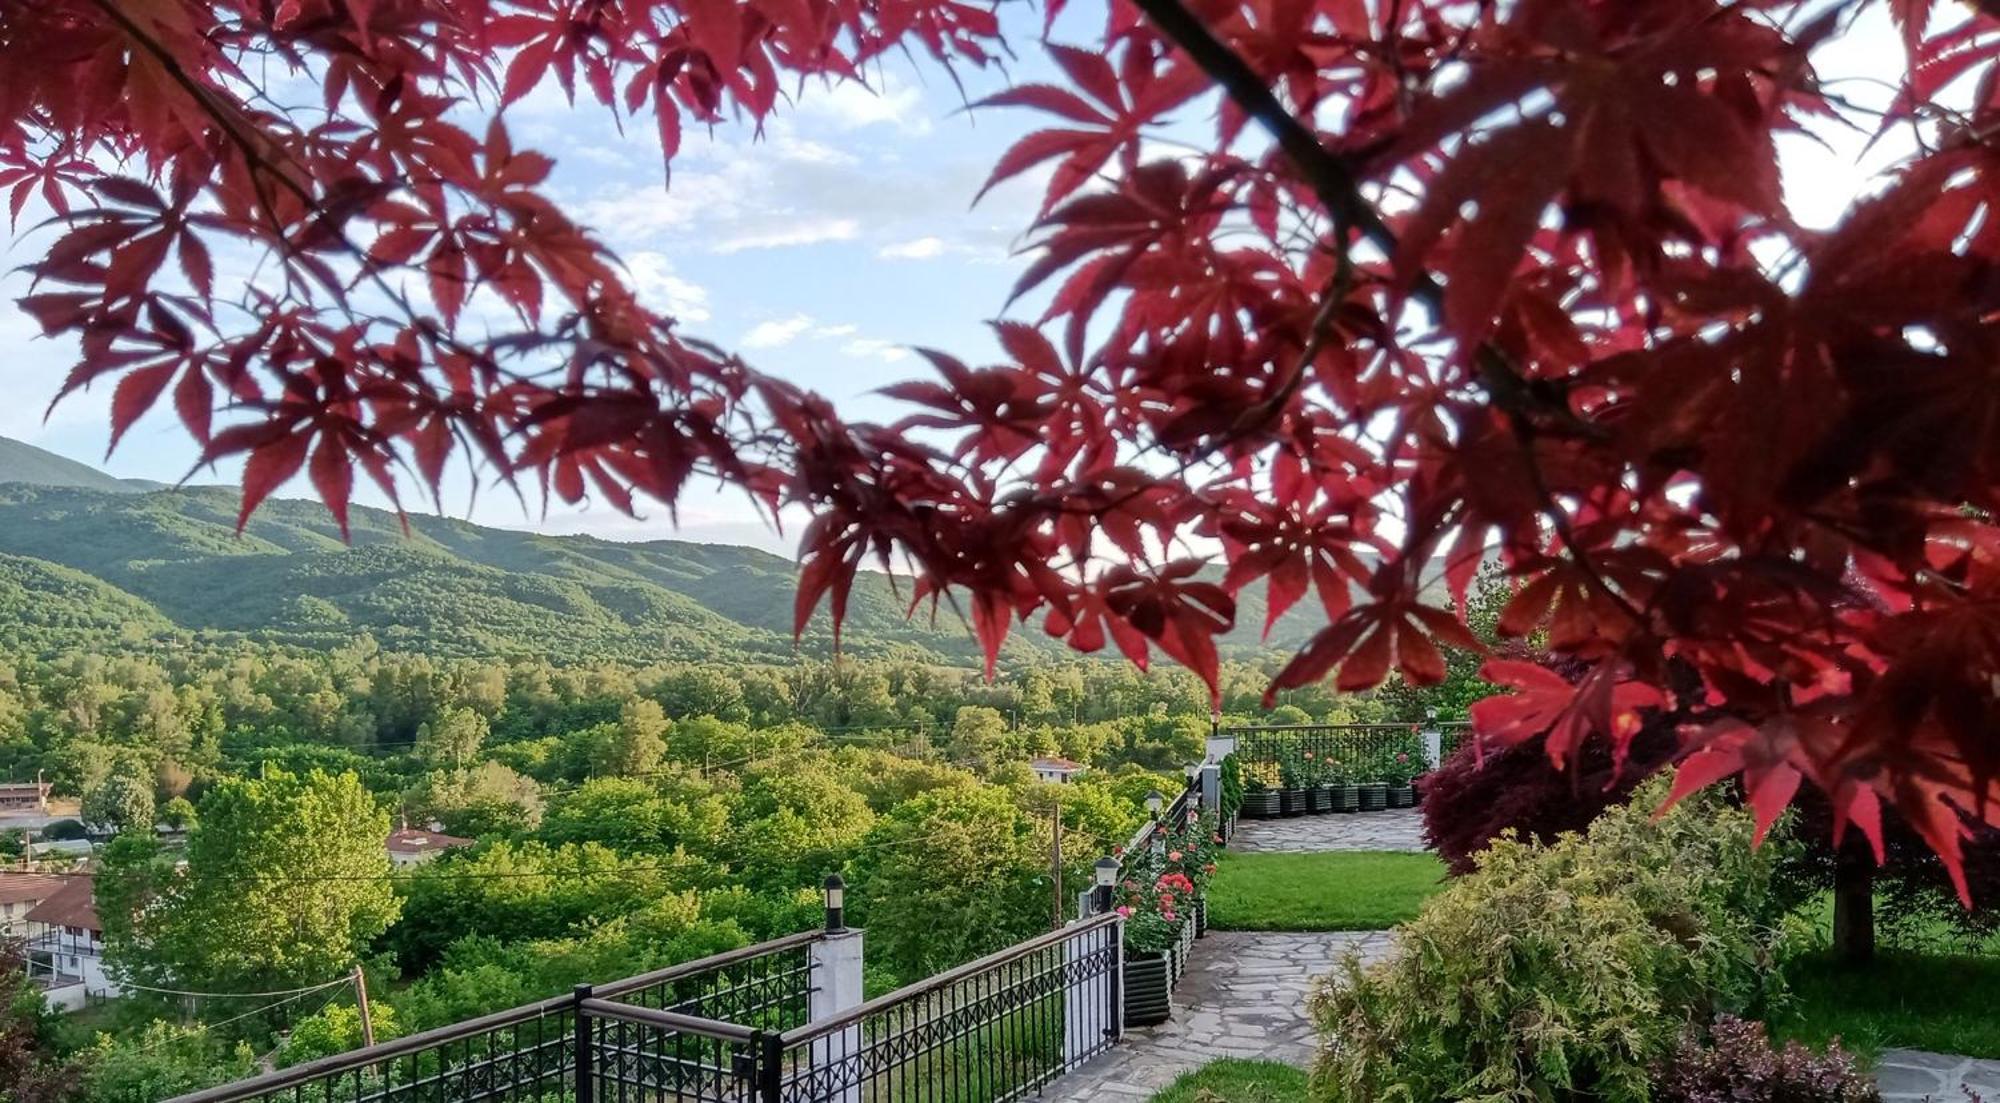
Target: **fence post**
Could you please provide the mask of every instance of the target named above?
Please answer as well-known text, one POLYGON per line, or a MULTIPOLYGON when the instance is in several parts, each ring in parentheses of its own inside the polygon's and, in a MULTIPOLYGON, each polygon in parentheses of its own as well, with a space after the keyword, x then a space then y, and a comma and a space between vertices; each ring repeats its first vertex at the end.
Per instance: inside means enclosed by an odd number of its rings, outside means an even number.
POLYGON ((595 1087, 595 1051, 593 1022, 584 1009, 583 1002, 591 998, 592 986, 586 983, 574 986, 573 1024, 574 1028, 574 1103, 594 1103, 595 1087))
POLYGON ((1442 733, 1434 725, 1425 728, 1421 733, 1423 745, 1423 754, 1428 768, 1432 770, 1438 769, 1442 761, 1442 733))
MULTIPOLYGON (((863 931, 845 926, 841 897, 845 891, 835 875, 827 879, 827 922, 825 935, 810 945, 812 988, 809 998, 810 1021, 819 1022, 859 1005, 864 1001, 864 966, 863 931)), ((812 1082, 841 1086, 820 1098, 826 1103, 860 1103, 861 1023, 857 1023, 811 1042, 811 1057, 815 1075, 812 1082)), ((775 1098, 767 1098, 764 1103, 776 1103, 775 1098)))
POLYGON ((1219 733, 1207 737, 1205 749, 1206 762, 1217 763, 1237 750, 1238 738, 1234 734, 1224 735, 1219 733))

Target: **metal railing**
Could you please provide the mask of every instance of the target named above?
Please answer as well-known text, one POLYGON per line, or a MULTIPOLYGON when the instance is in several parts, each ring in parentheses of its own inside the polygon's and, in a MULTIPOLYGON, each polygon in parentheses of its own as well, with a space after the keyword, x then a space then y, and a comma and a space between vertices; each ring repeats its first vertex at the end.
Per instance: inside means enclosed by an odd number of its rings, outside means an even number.
POLYGON ((864 1003, 845 1012, 782 1034, 772 1103, 1005 1103, 1037 1090, 1112 1046, 1121 1030, 1121 929, 1116 914, 1088 918, 864 1003))
POLYGON ((235 1103, 252 1100, 291 1103, 563 1103, 625 1098, 638 1086, 686 1085, 682 1099, 724 1101, 743 1098, 735 1082, 735 1049, 748 1033, 774 1032, 805 1021, 812 987, 809 948, 822 934, 808 932, 673 966, 596 988, 582 986, 573 993, 178 1097, 169 1103, 235 1103), (714 1012, 741 1016, 760 1025, 743 1026, 713 1018, 714 1012))
POLYGON ((1396 769, 1396 755, 1405 755, 1421 769, 1428 766, 1423 731, 1439 732, 1441 757, 1449 757, 1470 735, 1470 726, 1462 722, 1439 722, 1435 723, 1279 725, 1224 729, 1221 734, 1235 737, 1236 754, 1248 766, 1269 767, 1293 755, 1311 752, 1317 760, 1341 762, 1353 781, 1379 780, 1396 769))
MULTIPOLYGON (((820 940, 847 933, 829 915, 831 931, 802 933, 558 997, 174 1098, 173 1103, 680 1103, 1006 1103, 1043 1086, 1112 1046, 1121 1031, 1122 920, 1115 914, 1096 915, 864 1003, 813 1020, 820 940)), ((860 990, 859 958, 853 958, 852 992, 860 990)))

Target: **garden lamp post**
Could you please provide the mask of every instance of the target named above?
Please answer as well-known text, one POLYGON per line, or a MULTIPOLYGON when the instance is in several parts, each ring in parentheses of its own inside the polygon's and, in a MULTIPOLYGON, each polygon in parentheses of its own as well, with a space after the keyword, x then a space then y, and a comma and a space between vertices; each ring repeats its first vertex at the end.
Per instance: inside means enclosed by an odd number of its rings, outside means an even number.
POLYGON ((1164 804, 1164 796, 1157 790, 1152 790, 1145 796, 1145 805, 1150 816, 1154 821, 1158 821, 1164 804))
POLYGON ((829 933, 838 933, 846 930, 844 918, 844 879, 837 873, 828 875, 823 884, 825 907, 825 930, 829 933))
POLYGON ((1114 857, 1106 856, 1099 859, 1094 866, 1094 886, 1093 909, 1098 915, 1110 910, 1112 905, 1113 889, 1118 879, 1121 864, 1114 857))

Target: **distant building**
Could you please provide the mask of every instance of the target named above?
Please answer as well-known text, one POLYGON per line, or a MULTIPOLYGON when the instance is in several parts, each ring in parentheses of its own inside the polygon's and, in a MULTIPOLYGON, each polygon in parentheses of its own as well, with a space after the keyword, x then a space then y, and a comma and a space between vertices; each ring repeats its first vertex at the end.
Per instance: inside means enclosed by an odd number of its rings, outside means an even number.
POLYGON ((50 1002, 70 1010, 83 1005, 86 996, 108 997, 122 995, 124 990, 107 976, 103 962, 103 931, 94 906, 94 888, 90 877, 65 878, 65 883, 26 913, 29 974, 46 992, 50 1002))
POLYGON ((385 847, 394 868, 405 868, 422 864, 449 850, 473 845, 475 840, 449 835, 437 831, 419 830, 405 827, 392 832, 387 838, 385 847))
POLYGON ((1085 765, 1065 758, 1057 757, 1039 757, 1031 760, 1030 767, 1040 781, 1062 784, 1067 783, 1073 778, 1087 769, 1085 765))
POLYGON ((60 875, 22 870, 0 870, 0 937, 25 937, 28 932, 27 916, 29 912, 60 889, 70 879, 60 875))
POLYGON ((46 814, 48 810, 48 800, 51 788, 49 783, 38 780, 31 782, 0 782, 0 813, 21 813, 46 814))

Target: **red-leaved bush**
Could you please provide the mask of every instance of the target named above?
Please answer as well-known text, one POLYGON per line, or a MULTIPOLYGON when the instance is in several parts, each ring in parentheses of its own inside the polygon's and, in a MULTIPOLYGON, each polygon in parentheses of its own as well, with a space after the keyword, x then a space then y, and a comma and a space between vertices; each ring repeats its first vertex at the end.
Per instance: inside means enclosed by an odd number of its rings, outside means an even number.
MULTIPOLYGON (((806 510, 796 619, 826 604, 838 626, 856 573, 872 564, 905 569, 915 603, 960 608, 990 657, 1026 622, 1082 651, 1171 657, 1216 684, 1218 647, 1246 587, 1263 588, 1270 619, 1312 600, 1328 623, 1273 676, 1269 693, 1330 677, 1342 691, 1445 677, 1441 645, 1480 649, 1459 615, 1426 600, 1438 574, 1462 597, 1483 559, 1496 556, 1518 584, 1498 627, 1589 663, 1576 681, 1503 659, 1486 676, 1516 691, 1474 709, 1488 736, 1570 760, 1593 735, 1626 744, 1654 718, 1683 732, 1682 792, 1734 775, 1767 823, 1809 781, 1871 839, 1887 802, 1955 869, 1964 815, 2000 819, 2000 394, 1993 371, 2000 340, 2000 18, 1991 4, 1890 0, 1109 0, 1078 42, 1045 42, 1052 80, 1002 89, 977 106, 1033 112, 1041 125, 993 159, 990 183, 1047 171, 1016 289, 1041 309, 997 324, 992 364, 925 351, 933 377, 890 386, 892 422, 860 422, 643 304, 613 253, 548 187, 551 159, 519 145, 500 111, 542 85, 655 132, 671 161, 685 125, 763 124, 785 96, 857 79, 906 50, 970 71, 1014 50, 991 3, 939 0, 0 0, 0 185, 16 215, 37 203, 58 216, 34 236, 23 311, 77 354, 65 391, 108 388, 113 442, 152 408, 168 409, 208 460, 243 459, 243 513, 301 474, 343 521, 358 478, 398 501, 459 463, 564 501, 675 503, 691 479, 736 485, 765 510, 806 510), (1784 202, 1775 137, 1819 122, 1917 138, 1829 227, 1803 225, 1784 202), (1895 27, 1863 103, 1814 71, 1818 50, 1880 29, 1895 27)), ((1042 37, 1059 27, 1064 0, 1043 0, 1042 37)))
POLYGON ((1835 1042, 1821 1055, 1794 1041, 1774 1048, 1763 1024, 1724 1015, 1711 1025, 1706 1038, 1691 1032, 1658 1072, 1653 1095, 1654 1103, 1877 1103, 1881 1098, 1872 1077, 1835 1042))
POLYGON ((1589 740, 1579 748, 1567 770, 1552 766, 1540 737, 1515 745, 1480 749, 1470 740, 1419 780, 1425 837, 1455 875, 1471 871, 1475 856, 1504 831, 1514 829, 1525 839, 1544 843, 1565 831, 1581 832, 1607 808, 1624 804, 1638 784, 1670 762, 1677 744, 1672 731, 1661 725, 1650 725, 1631 740, 1623 767, 1615 767, 1611 749, 1604 740, 1589 740))

